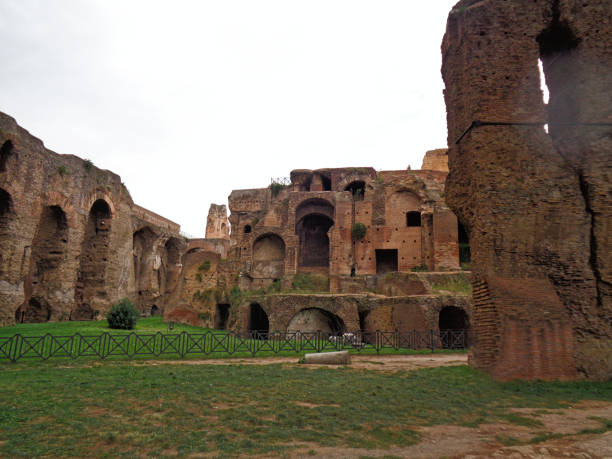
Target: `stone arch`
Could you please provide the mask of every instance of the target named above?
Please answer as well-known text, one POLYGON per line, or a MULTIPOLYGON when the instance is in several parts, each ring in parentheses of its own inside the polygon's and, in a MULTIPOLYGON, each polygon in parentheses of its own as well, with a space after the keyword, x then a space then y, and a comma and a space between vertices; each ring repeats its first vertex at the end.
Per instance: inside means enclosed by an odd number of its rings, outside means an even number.
POLYGON ((253 266, 251 272, 251 276, 257 278, 281 278, 284 274, 285 244, 282 238, 276 234, 272 233, 268 233, 258 237, 253 244, 253 266))
POLYGON ((71 314, 71 320, 92 320, 95 315, 108 301, 108 296, 106 292, 106 269, 109 255, 110 233, 112 218, 112 209, 108 202, 103 199, 96 199, 91 206, 87 221, 81 249, 79 268, 75 293, 75 307, 71 314))
POLYGON ((298 331, 305 333, 321 332, 323 336, 341 336, 346 330, 344 322, 339 316, 321 308, 304 308, 297 312, 290 321, 287 328, 287 332, 294 333, 298 331))
POLYGON ((150 315, 153 316, 157 316, 161 315, 161 311, 160 310, 156 304, 153 304, 150 311, 150 315))
POLYGON ((48 302, 43 298, 30 297, 25 306, 20 307, 15 314, 15 319, 17 323, 40 323, 49 321, 51 314, 51 308, 48 302))
POLYGON ((111 219, 115 217, 116 213, 116 207, 113 200, 111 195, 106 189, 102 189, 98 188, 93 190, 88 194, 85 202, 83 207, 91 209, 98 201, 103 201, 108 208, 108 218, 111 219))
POLYGON ((249 305, 248 314, 248 332, 251 333, 258 332, 260 338, 267 338, 269 331, 269 320, 266 311, 262 308, 260 304, 254 302, 249 305))
POLYGON ((7 165, 9 158, 13 153, 13 144, 11 140, 6 140, 0 148, 0 173, 7 171, 7 165))
POLYGON ((334 208, 328 201, 321 199, 311 199, 303 202, 296 209, 296 233, 299 238, 299 245, 298 266, 303 267, 328 267, 330 256, 330 243, 328 233, 330 229, 334 224, 334 208))

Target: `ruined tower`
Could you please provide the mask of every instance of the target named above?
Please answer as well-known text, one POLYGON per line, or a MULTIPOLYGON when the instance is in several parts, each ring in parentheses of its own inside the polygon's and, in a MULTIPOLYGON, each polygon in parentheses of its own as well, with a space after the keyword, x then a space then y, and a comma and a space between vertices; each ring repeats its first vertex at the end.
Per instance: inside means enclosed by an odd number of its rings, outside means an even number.
POLYGON ((230 239, 227 215, 227 209, 225 205, 211 204, 207 218, 206 231, 206 239, 230 239))

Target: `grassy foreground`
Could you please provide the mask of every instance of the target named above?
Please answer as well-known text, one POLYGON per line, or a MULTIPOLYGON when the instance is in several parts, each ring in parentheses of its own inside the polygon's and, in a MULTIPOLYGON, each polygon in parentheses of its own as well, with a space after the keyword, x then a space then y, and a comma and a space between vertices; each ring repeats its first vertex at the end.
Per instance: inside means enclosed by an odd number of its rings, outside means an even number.
POLYGON ((308 450, 321 446, 382 448, 419 442, 418 435, 410 426, 449 424, 469 426, 498 421, 533 424, 537 434, 537 420, 508 413, 511 407, 558 408, 586 399, 612 401, 612 384, 579 382, 554 383, 532 382, 497 383, 465 366, 439 368, 391 374, 342 368, 309 369, 301 366, 258 365, 152 365, 130 362, 96 362, 54 366, 49 363, 40 368, 17 364, 3 367, 0 373, 0 456, 49 456, 96 457, 210 454, 228 457, 285 454, 298 447, 308 450))

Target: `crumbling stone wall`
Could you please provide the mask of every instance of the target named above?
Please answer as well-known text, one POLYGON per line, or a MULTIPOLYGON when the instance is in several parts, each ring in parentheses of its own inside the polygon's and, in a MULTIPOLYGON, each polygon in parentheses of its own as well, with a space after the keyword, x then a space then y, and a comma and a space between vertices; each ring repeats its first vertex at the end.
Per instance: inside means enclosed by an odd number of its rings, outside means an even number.
POLYGON ((447 113, 450 173, 447 180, 446 200, 469 232, 474 276, 474 347, 470 357, 471 365, 486 369, 497 378, 573 378, 580 375, 596 379, 612 379, 612 253, 610 239, 612 232, 612 74, 609 70, 612 59, 612 4, 607 0, 576 1, 569 0, 460 1, 450 12, 442 48, 447 113), (551 99, 547 106, 543 103, 537 61, 541 58, 551 99), (549 122, 549 134, 544 130, 543 122, 549 122))
POLYGON ((171 272, 173 266, 164 266, 163 253, 154 253, 159 248, 164 249, 168 241, 178 236, 179 225, 134 204, 120 177, 112 172, 98 169, 90 162, 71 155, 59 155, 46 149, 41 141, 32 136, 7 115, 0 113, 0 325, 12 324, 16 321, 36 322, 49 320, 90 319, 103 315, 113 303, 124 297, 129 297, 146 312, 168 290, 173 290, 168 281, 172 276, 162 276, 160 270, 171 272), (138 232, 149 234, 141 242, 138 232), (139 299, 138 291, 145 292, 143 300, 139 299))
POLYGON ((227 216, 227 210, 225 205, 211 204, 207 218, 206 231, 206 239, 225 239, 229 240, 229 226, 227 216))

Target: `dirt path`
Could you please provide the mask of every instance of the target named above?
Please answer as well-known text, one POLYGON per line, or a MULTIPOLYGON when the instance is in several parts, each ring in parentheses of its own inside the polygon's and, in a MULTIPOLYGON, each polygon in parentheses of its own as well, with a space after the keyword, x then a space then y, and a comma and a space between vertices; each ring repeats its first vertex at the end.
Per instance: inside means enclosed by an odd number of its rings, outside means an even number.
MULTIPOLYGON (((442 366, 451 366, 467 364, 467 354, 423 354, 421 355, 352 355, 350 368, 384 371, 413 370, 442 366)), ((267 365, 271 364, 298 365, 298 357, 271 357, 269 358, 250 358, 186 360, 134 361, 134 365, 267 365)), ((308 368, 326 367, 330 365, 299 365, 308 368)))
MULTIPOLYGON (((593 418, 612 419, 612 404, 604 402, 584 402, 566 409, 546 410, 551 413, 536 416, 544 425, 537 428, 530 428, 508 423, 484 424, 476 428, 453 426, 411 427, 421 435, 421 441, 415 445, 403 448, 373 449, 324 448, 313 445, 306 445, 293 453, 292 458, 332 458, 337 459, 367 457, 432 458, 442 457, 480 459, 495 457, 504 458, 612 458, 612 432, 584 434, 578 433, 586 429, 598 429, 603 425, 593 418), (534 444, 523 444, 515 446, 504 446, 502 440, 514 439, 519 442, 527 443, 535 437, 538 432, 559 434, 559 438, 553 438, 534 444), (317 454, 312 455, 313 449, 317 454)), ((526 416, 535 416, 535 410, 514 410, 526 416)))

